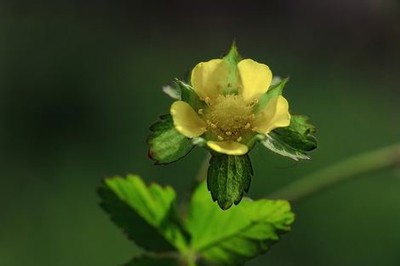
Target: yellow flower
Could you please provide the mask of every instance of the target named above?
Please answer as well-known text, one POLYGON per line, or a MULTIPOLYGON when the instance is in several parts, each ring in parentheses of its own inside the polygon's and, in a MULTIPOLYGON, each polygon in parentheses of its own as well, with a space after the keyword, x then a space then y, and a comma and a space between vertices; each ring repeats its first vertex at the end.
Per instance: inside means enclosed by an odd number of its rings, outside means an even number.
POLYGON ((290 123, 290 117, 287 100, 281 95, 274 96, 260 109, 258 105, 261 98, 267 91, 271 84, 272 74, 268 66, 257 62, 251 59, 245 59, 238 62, 233 68, 225 59, 214 59, 207 62, 202 62, 196 65, 191 74, 191 87, 203 103, 203 107, 196 109, 184 101, 175 101, 171 106, 170 110, 176 130, 188 138, 203 137, 208 147, 216 152, 229 155, 243 155, 249 151, 251 141, 256 135, 261 134, 265 135, 274 129, 280 127, 287 127, 290 123))

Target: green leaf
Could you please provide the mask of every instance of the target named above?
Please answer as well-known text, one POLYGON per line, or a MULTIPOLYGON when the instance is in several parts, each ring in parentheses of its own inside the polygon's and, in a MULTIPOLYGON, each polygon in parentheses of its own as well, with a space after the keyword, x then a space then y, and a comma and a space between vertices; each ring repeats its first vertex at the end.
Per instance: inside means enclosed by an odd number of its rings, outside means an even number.
POLYGON ((281 80, 276 84, 271 86, 266 93, 265 93, 260 97, 258 102, 256 106, 254 108, 254 112, 256 113, 260 111, 265 108, 268 103, 271 99, 280 95, 281 95, 284 88, 289 79, 290 78, 286 78, 282 80, 281 80))
POLYGON ((132 259, 131 261, 123 265, 124 266, 156 266, 154 265, 161 266, 177 266, 179 265, 177 260, 172 258, 168 258, 159 256, 160 257, 154 256, 143 256, 141 257, 132 259))
POLYGON ((187 138, 176 130, 173 123, 173 120, 170 114, 168 114, 160 117, 161 120, 157 122, 150 127, 151 133, 147 141, 149 148, 148 154, 150 158, 156 162, 156 164, 167 164, 175 161, 180 159, 188 154, 192 150, 194 146, 192 142, 187 138))
POLYGON ((218 205, 225 210, 229 208, 234 204, 238 204, 242 199, 244 192, 248 192, 250 185, 253 172, 250 159, 246 153, 246 155, 236 156, 215 154, 211 157, 208 170, 207 179, 208 188, 211 193, 213 200, 218 202, 218 205))
POLYGON ((102 200, 101 205, 106 212, 108 212, 113 222, 119 226, 126 234, 129 238, 145 249, 153 251, 173 251, 177 250, 182 251, 186 249, 187 243, 186 236, 179 222, 179 218, 174 208, 175 198, 175 191, 170 187, 164 187, 154 184, 147 186, 138 176, 130 175, 125 178, 116 176, 116 177, 105 179, 103 185, 99 190, 99 194, 102 200))
POLYGON ((215 265, 224 266, 241 265, 248 260, 258 255, 266 252, 272 244, 279 240, 279 235, 290 230, 290 226, 294 219, 294 215, 290 209, 290 205, 287 201, 279 200, 275 201, 269 200, 261 200, 255 201, 245 198, 241 204, 225 211, 223 211, 214 204, 209 201, 209 197, 204 182, 196 190, 192 197, 189 211, 186 222, 186 226, 191 235, 191 248, 199 254, 201 259, 207 262, 207 265, 215 265))
POLYGON ((288 157, 292 159, 297 161, 301 159, 304 160, 310 159, 309 155, 306 153, 302 151, 297 150, 291 147, 285 143, 281 141, 278 137, 273 138, 271 135, 267 135, 265 139, 261 142, 264 146, 274 152, 283 156, 288 157))
POLYGON ((316 139, 312 134, 316 132, 316 130, 314 126, 307 122, 308 118, 303 116, 296 115, 292 115, 290 125, 284 128, 278 128, 269 133, 265 139, 261 142, 264 146, 273 151, 281 155, 291 158, 295 160, 306 159, 310 159, 308 153, 313 150, 317 148, 317 143, 316 139))

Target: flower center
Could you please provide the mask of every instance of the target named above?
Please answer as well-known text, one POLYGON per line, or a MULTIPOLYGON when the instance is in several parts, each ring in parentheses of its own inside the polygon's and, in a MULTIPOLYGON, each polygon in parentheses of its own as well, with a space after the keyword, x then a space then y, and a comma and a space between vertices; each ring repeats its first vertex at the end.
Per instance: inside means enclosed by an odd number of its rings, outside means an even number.
POLYGON ((240 142, 242 139, 243 132, 250 130, 252 124, 254 120, 254 115, 252 112, 253 105, 246 103, 241 96, 230 94, 226 95, 219 95, 211 104, 209 101, 209 110, 204 114, 204 118, 208 125, 208 129, 214 133, 218 138, 220 140, 232 140, 240 142))

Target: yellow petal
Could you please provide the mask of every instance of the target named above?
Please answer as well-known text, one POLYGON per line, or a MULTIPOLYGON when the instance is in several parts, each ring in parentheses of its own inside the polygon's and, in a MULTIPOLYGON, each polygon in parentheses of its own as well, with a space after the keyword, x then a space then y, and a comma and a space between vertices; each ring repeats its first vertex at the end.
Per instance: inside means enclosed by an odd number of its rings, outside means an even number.
POLYGON ((171 106, 170 110, 173 120, 175 127, 179 132, 185 136, 190 138, 199 136, 203 134, 206 130, 207 125, 205 121, 202 120, 189 104, 183 101, 175 101, 171 106))
POLYGON ((238 69, 240 76, 242 85, 239 89, 239 94, 241 94, 246 102, 250 102, 256 99, 260 96, 267 91, 271 83, 272 77, 272 73, 267 65, 259 63, 251 59, 244 59, 238 63, 238 69))
POLYGON ((254 126, 253 130, 259 133, 266 134, 272 130, 279 127, 287 127, 290 123, 290 116, 288 103, 286 99, 282 96, 278 96, 270 100, 266 107, 258 113, 253 124, 254 126))
POLYGON ((191 82, 194 89, 198 96, 204 101, 208 96, 211 99, 216 98, 220 93, 225 85, 229 73, 229 69, 227 63, 221 59, 214 59, 207 62, 202 62, 196 65, 192 72, 191 77, 191 82))
POLYGON ((247 153, 249 148, 245 145, 234 141, 208 141, 207 144, 210 148, 217 152, 229 155, 242 155, 247 153))

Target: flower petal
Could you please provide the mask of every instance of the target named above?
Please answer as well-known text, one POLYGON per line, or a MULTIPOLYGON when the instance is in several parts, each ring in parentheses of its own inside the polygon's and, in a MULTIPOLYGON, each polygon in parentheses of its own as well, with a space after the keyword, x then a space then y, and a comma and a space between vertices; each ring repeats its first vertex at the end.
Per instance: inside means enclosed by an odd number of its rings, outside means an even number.
POLYGON ((237 67, 240 75, 242 85, 241 89, 239 86, 239 94, 241 94, 246 102, 250 102, 259 97, 268 90, 272 80, 272 73, 267 65, 259 63, 251 59, 244 59, 238 63, 237 67))
POLYGON ((182 134, 187 137, 191 138, 193 137, 197 137, 203 134, 206 130, 207 126, 206 122, 202 120, 189 104, 183 101, 176 101, 171 105, 170 112, 172 116, 174 124, 176 129, 182 134))
POLYGON ((208 141, 207 144, 210 148, 217 152, 229 155, 242 155, 247 153, 249 148, 245 145, 234 141, 208 141))
POLYGON ((253 130, 259 133, 266 134, 276 128, 281 127, 287 127, 290 123, 290 117, 288 102, 283 96, 279 95, 278 97, 272 98, 265 108, 258 113, 253 124, 254 126, 253 130))
POLYGON ((200 63, 196 65, 192 72, 191 76, 191 80, 192 86, 199 97, 203 100, 208 97, 211 99, 215 98, 219 95, 223 88, 227 79, 229 73, 229 69, 227 63, 221 59, 214 59, 209 61, 200 63))

